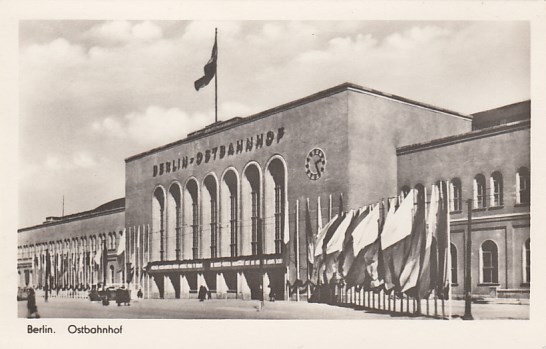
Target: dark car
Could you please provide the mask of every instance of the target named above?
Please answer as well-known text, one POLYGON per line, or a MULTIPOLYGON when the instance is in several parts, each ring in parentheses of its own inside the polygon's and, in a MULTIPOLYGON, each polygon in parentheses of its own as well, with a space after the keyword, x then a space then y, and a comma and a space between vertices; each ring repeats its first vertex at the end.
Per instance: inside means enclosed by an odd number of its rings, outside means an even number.
POLYGON ((109 301, 115 301, 119 306, 123 303, 126 305, 130 305, 131 296, 130 295, 130 290, 126 289, 125 286, 110 286, 105 289, 97 291, 98 290, 93 290, 89 292, 89 297, 91 301, 102 301, 105 305, 109 303, 109 301))
POLYGON ((100 301, 101 299, 99 293, 96 289, 92 289, 94 290, 89 291, 89 297, 90 301, 100 301))
POLYGON ((17 297, 17 301, 26 300, 28 299, 28 288, 26 288, 18 287, 17 297))

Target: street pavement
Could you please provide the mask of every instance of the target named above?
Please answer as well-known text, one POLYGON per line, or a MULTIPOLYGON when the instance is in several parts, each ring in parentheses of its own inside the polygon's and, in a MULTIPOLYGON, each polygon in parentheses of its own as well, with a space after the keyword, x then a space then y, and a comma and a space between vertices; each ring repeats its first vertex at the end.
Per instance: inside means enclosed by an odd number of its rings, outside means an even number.
MULTIPOLYGON (((410 316, 406 314, 388 314, 367 310, 313 303, 288 301, 265 302, 262 309, 259 301, 227 300, 208 300, 201 302, 195 299, 141 299, 133 300, 130 306, 117 306, 115 302, 111 302, 109 306, 104 306, 99 302, 91 302, 86 299, 58 298, 52 298, 46 303, 43 298, 37 298, 38 311, 42 318, 65 318, 148 319, 363 319, 377 320, 400 319, 433 319, 432 317, 416 316, 410 316)), ((529 319, 529 304, 512 303, 504 303, 472 304, 472 313, 475 319, 529 319)), ((460 320, 464 312, 464 301, 452 301, 452 308, 453 320, 460 320)), ((27 316, 26 301, 19 301, 18 306, 18 315, 21 319, 27 316)), ((450 310, 446 302, 445 313, 450 310)))

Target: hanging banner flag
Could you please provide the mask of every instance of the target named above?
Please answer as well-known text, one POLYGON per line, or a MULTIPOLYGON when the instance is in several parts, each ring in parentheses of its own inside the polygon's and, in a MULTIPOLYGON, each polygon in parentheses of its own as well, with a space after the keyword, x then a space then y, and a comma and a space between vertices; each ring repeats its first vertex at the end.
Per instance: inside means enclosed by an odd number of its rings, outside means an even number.
POLYGON ((125 252, 126 244, 126 230, 124 227, 124 229, 121 236, 120 237, 117 250, 117 254, 118 256, 125 252))
POLYGON ((413 218, 414 191, 412 189, 409 194, 404 198, 399 208, 396 210, 394 200, 391 200, 389 209, 381 234, 381 246, 384 269, 385 290, 389 291, 396 287, 399 287, 399 277, 405 261, 405 254, 408 243, 406 238, 411 235, 413 218))
POLYGON ((287 200, 285 203, 286 208, 284 212, 283 229, 283 242, 286 246, 288 244, 290 239, 289 226, 289 205, 287 200))
POLYGON ((429 207, 427 213, 426 222, 426 237, 422 256, 418 287, 418 295, 421 299, 428 298, 432 290, 436 288, 437 266, 437 251, 436 232, 438 227, 439 199, 439 193, 437 185, 433 185, 432 187, 429 207))
POLYGON ((417 286, 421 267, 423 263, 422 259, 425 253, 426 232, 425 211, 425 204, 423 199, 423 202, 417 202, 416 210, 413 221, 411 236, 409 237, 410 243, 406 252, 407 257, 400 275, 400 291, 406 293, 411 296, 417 296, 416 287, 417 286))
POLYGON ((97 265, 100 265, 102 258, 102 249, 100 248, 98 249, 97 250, 95 254, 94 261, 97 265))
POLYGON ((212 79, 216 75, 217 65, 217 39, 215 33, 215 39, 211 54, 211 57, 204 67, 204 76, 203 76, 194 82, 194 86, 197 92, 198 90, 208 85, 212 79))

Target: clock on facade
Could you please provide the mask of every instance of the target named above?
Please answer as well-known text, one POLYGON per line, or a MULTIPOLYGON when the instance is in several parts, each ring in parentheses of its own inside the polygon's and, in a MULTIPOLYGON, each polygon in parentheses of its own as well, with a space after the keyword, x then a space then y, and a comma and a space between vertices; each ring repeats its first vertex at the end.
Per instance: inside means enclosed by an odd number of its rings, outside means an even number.
POLYGON ((326 159, 325 154, 323 150, 319 148, 313 148, 307 155, 305 162, 305 171, 310 180, 316 180, 320 178, 325 171, 326 163, 326 159))

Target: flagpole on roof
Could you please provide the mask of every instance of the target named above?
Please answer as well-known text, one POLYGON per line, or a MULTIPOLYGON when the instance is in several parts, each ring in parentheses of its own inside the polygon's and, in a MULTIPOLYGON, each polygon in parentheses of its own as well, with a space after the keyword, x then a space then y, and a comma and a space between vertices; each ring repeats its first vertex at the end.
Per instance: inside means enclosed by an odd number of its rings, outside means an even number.
POLYGON ((215 28, 215 34, 216 54, 216 63, 215 82, 215 123, 218 122, 218 114, 217 101, 218 99, 217 84, 218 69, 217 66, 218 66, 217 61, 218 54, 217 37, 217 28, 215 28))
POLYGON ((215 28, 215 39, 210 58, 204 67, 204 75, 195 81, 194 84, 195 90, 198 91, 202 88, 208 85, 214 76, 215 82, 215 122, 219 121, 218 120, 217 93, 217 34, 217 28, 215 28))

